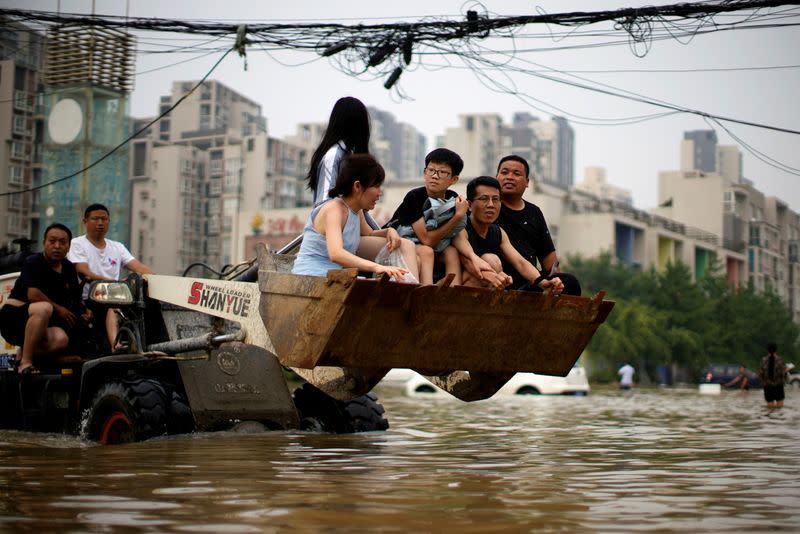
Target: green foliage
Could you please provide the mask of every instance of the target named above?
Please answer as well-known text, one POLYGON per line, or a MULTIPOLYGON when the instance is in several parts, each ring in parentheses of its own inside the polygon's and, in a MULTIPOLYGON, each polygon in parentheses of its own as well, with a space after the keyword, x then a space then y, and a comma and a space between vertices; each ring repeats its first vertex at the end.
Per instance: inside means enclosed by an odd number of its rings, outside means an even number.
MULTIPOLYGON (((695 376, 710 362, 743 363, 752 369, 757 368, 768 342, 775 340, 784 359, 791 361, 800 355, 800 327, 792 321, 791 313, 774 293, 756 294, 750 288, 741 289, 731 288, 723 276, 710 275, 694 283, 689 269, 684 264, 671 264, 662 272, 637 270, 617 263, 608 253, 594 259, 570 258, 569 270, 579 278, 585 294, 593 294, 601 290, 618 303, 605 324, 600 327, 588 347, 592 355, 593 375, 600 377, 613 372, 625 361, 632 362, 641 371, 652 377, 657 366, 673 364, 685 369, 695 376)), ((709 272, 720 272, 718 265, 711 268, 709 272)))

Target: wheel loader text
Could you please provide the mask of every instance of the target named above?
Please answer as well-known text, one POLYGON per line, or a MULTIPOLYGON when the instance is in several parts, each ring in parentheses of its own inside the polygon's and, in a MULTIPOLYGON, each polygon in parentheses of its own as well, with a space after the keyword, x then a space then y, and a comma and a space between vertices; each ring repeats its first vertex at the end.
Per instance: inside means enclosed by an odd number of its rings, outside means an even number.
POLYGON ((245 293, 234 289, 211 285, 201 282, 194 282, 191 286, 190 292, 187 302, 190 304, 197 305, 212 310, 228 313, 232 313, 238 316, 245 317, 249 315, 251 300, 249 296, 245 293))

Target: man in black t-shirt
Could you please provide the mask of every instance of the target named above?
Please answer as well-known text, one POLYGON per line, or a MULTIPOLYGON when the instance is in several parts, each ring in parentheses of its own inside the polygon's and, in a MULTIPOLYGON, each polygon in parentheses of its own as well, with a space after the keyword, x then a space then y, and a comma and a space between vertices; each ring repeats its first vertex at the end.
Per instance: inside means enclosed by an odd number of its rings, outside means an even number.
POLYGON ((493 287, 501 290, 513 282, 503 269, 504 263, 513 266, 528 283, 531 290, 540 291, 548 288, 556 295, 562 292, 563 286, 559 279, 548 280, 513 247, 505 231, 495 223, 501 206, 500 193, 500 184, 494 177, 480 176, 470 181, 467 187, 467 198, 470 204, 470 214, 466 229, 469 242, 474 253, 480 256, 489 266, 487 271, 478 272, 469 261, 464 261, 464 285, 476 287, 493 287))
MULTIPOLYGON (((539 262, 543 273, 560 278, 564 284, 564 294, 581 295, 580 282, 571 274, 559 272, 557 254, 545 218, 539 207, 522 198, 529 184, 529 165, 525 159, 516 155, 509 155, 500 160, 496 177, 501 186, 502 207, 497 222, 506 232, 513 245, 525 259, 534 265, 539 262)), ((512 288, 519 288, 527 282, 512 266, 504 263, 504 269, 513 279, 512 288)))
POLYGON ((54 223, 45 230, 43 252, 28 257, 6 303, 0 310, 0 332, 8 342, 23 346, 17 372, 23 374, 35 374, 39 372, 33 364, 33 357, 57 353, 67 348, 70 334, 76 329, 86 325, 91 319, 91 312, 82 305, 77 273, 74 266, 66 257, 72 236, 70 230, 62 224, 54 223))

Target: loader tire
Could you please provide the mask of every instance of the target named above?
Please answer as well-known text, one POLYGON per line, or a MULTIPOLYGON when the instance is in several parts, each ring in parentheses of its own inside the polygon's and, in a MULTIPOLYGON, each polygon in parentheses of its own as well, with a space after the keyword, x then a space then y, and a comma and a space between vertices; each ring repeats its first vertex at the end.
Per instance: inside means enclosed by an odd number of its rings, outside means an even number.
POLYGON ((150 379, 129 380, 109 382, 100 387, 93 400, 86 416, 82 435, 87 438, 108 445, 141 441, 167 433, 167 404, 165 390, 158 381, 150 379))
POLYGON ((385 410, 377 401, 377 397, 372 393, 347 401, 337 401, 309 383, 305 383, 293 392, 293 399, 301 421, 301 428, 305 430, 313 430, 334 433, 350 433, 383 430, 388 429, 389 424, 384 415, 385 410))
POLYGON ((385 410, 383 406, 378 402, 377 397, 373 392, 346 402, 345 409, 354 432, 363 432, 381 430, 387 430, 389 426, 388 420, 384 417, 385 410))
POLYGON ((167 433, 171 435, 176 434, 187 434, 195 431, 195 423, 193 415, 187 400, 179 391, 172 390, 171 395, 171 399, 169 405, 169 411, 167 419, 167 433))

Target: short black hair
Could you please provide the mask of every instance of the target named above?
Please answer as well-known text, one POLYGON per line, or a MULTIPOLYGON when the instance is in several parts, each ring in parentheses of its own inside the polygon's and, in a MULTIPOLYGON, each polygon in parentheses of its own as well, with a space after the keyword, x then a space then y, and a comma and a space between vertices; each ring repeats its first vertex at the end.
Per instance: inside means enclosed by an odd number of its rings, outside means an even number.
POLYGON ((480 176, 473 179, 468 183, 466 188, 467 200, 471 201, 474 200, 476 193, 476 188, 479 186, 488 186, 494 188, 501 192, 501 186, 499 182, 496 178, 489 176, 480 176))
POLYGON ((528 164, 527 160, 520 156, 514 154, 503 157, 498 164, 497 171, 495 172, 499 172, 500 168, 504 162, 509 161, 515 161, 520 163, 524 166, 526 178, 529 178, 530 170, 529 164, 528 164))
POLYGON ((43 236, 46 241, 46 239, 48 234, 51 230, 56 229, 61 230, 67 233, 69 242, 72 240, 72 233, 70 229, 66 225, 59 223, 53 223, 47 227, 44 232, 43 236))
POLYGON ((767 350, 769 353, 773 353, 777 352, 777 345, 775 342, 771 342, 767 344, 767 350))
POLYGON ((104 204, 95 203, 88 206, 85 210, 84 214, 84 218, 88 218, 88 216, 91 212, 101 210, 105 211, 109 216, 110 214, 108 209, 104 204))
POLYGON ((437 148, 427 154, 425 158, 425 167, 427 167, 430 162, 449 165, 453 176, 459 176, 464 166, 462 158, 456 153, 451 150, 444 148, 437 148))

